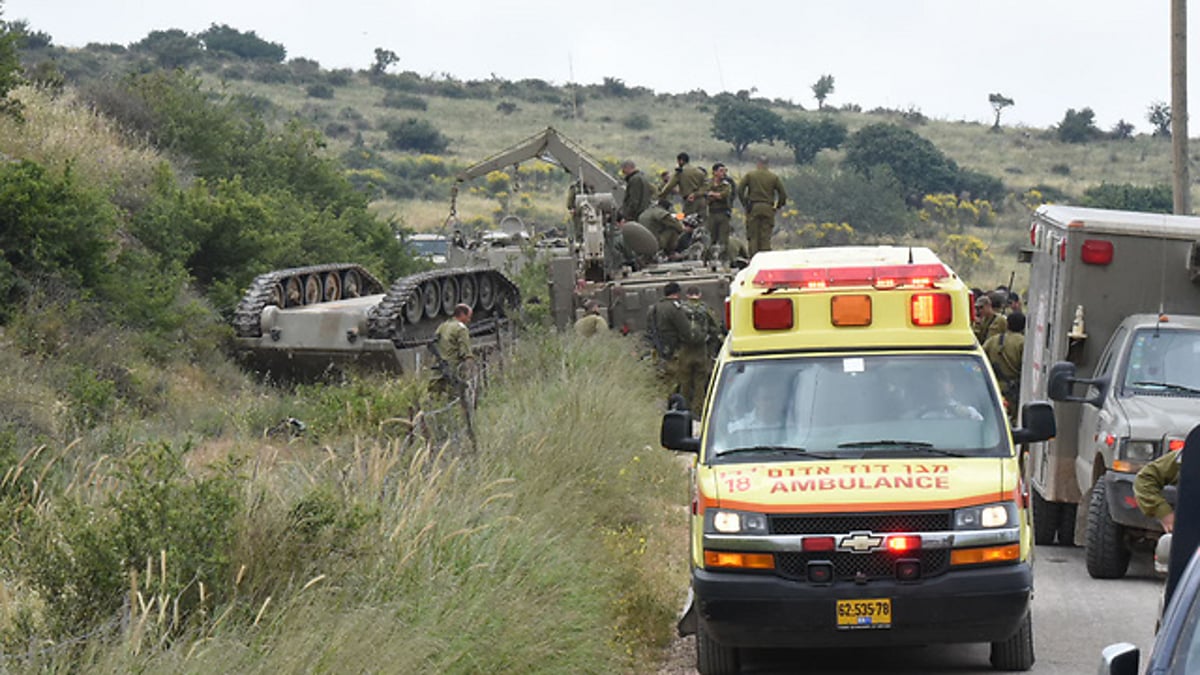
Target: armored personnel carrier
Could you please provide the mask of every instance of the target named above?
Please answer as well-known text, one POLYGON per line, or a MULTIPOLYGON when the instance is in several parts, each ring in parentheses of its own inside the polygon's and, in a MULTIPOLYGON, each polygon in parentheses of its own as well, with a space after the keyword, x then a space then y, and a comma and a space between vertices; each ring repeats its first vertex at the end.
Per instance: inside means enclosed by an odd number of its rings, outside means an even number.
POLYGON ((435 337, 437 325, 453 314, 454 306, 460 303, 473 307, 474 315, 469 327, 479 350, 485 352, 503 343, 511 333, 510 315, 520 304, 519 288, 495 269, 463 267, 436 269, 400 278, 387 287, 362 266, 351 264, 330 264, 273 271, 257 276, 238 305, 233 322, 239 356, 251 367, 286 376, 318 373, 344 364, 362 364, 413 373, 429 363, 428 345, 435 337))

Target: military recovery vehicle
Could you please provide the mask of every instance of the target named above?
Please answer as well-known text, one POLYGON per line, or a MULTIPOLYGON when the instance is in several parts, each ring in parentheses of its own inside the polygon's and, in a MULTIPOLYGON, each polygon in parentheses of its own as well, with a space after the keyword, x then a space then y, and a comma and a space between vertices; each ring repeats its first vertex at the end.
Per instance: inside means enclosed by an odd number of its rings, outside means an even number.
MULTIPOLYGON (((555 324, 561 329, 569 327, 580 314, 586 301, 593 298, 600 304, 610 326, 624 333, 644 331, 647 308, 662 296, 662 289, 667 282, 676 280, 683 288, 698 287, 706 303, 720 316, 733 272, 713 262, 704 262, 700 250, 685 260, 657 263, 658 244, 654 235, 638 222, 627 222, 618 227, 614 218, 624 195, 625 182, 610 174, 578 144, 550 126, 542 131, 468 168, 458 175, 451 201, 450 224, 457 220, 456 201, 459 184, 534 158, 558 166, 571 175, 574 181, 576 215, 579 219, 578 236, 571 237, 566 246, 550 249, 550 305, 555 324), (617 239, 647 263, 635 267, 625 265, 617 251, 617 239)), ((496 266, 494 251, 489 259, 496 266)))
POLYGON ((411 373, 431 364, 427 345, 434 340, 437 326, 452 315, 456 303, 471 305, 475 313, 469 328, 479 350, 485 354, 511 334, 510 314, 520 305, 519 289, 499 271, 485 268, 442 268, 403 277, 388 286, 358 264, 331 264, 270 271, 255 278, 235 311, 236 351, 249 366, 287 376, 319 373, 344 364, 360 364, 411 373))

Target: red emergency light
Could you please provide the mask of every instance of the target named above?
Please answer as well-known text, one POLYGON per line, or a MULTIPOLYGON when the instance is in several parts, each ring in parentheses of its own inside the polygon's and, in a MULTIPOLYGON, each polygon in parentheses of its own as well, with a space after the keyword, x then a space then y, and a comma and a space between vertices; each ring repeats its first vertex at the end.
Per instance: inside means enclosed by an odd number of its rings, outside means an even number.
POLYGON ((910 318, 913 325, 922 327, 946 325, 951 324, 953 317, 953 308, 952 295, 945 293, 918 293, 912 295, 910 305, 910 318))
POLYGON ((903 287, 932 287, 934 283, 950 276, 948 268, 939 263, 920 264, 815 268, 779 268, 758 270, 753 280, 754 285, 766 287, 783 287, 807 289, 821 289, 833 287, 852 287, 871 286, 878 289, 889 289, 903 287))
POLYGON ((1096 265, 1107 265, 1112 262, 1114 253, 1114 247, 1112 241, 1089 239, 1083 242, 1081 249, 1081 259, 1085 264, 1096 265))
POLYGON ((794 325, 794 319, 793 304, 791 298, 767 298, 756 298, 753 303, 753 322, 756 330, 790 330, 794 325))
POLYGON ((889 552, 896 553, 904 553, 919 550, 921 547, 921 537, 914 535, 893 535, 886 538, 886 547, 889 552))
POLYGON ((1030 223, 1029 231, 1030 245, 1032 246, 1036 246, 1037 232, 1038 230, 1036 221, 1030 223))

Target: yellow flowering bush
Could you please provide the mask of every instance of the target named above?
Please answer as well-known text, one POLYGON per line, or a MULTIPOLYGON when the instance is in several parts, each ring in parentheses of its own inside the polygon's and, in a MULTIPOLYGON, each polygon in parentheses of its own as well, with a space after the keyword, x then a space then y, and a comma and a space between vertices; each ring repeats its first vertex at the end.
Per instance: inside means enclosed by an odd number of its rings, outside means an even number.
POLYGON ((988 249, 988 245, 979 238, 972 235, 954 234, 949 234, 942 239, 936 247, 938 255, 945 261, 962 277, 970 277, 972 272, 983 266, 992 264, 993 258, 988 249))

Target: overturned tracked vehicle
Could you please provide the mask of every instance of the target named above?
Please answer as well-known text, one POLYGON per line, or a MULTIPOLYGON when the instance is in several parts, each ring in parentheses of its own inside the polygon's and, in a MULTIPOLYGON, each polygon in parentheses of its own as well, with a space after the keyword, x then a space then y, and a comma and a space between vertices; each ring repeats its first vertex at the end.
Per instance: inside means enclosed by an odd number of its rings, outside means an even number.
POLYGON ((452 315, 454 307, 460 303, 473 307, 474 315, 469 327, 476 349, 485 354, 503 345, 512 335, 511 313, 520 305, 519 289, 499 271, 485 268, 443 268, 402 277, 387 287, 362 266, 351 264, 330 264, 273 271, 257 277, 239 304, 233 320, 239 357, 249 366, 286 377, 318 374, 334 367, 357 364, 411 373, 431 364, 427 345, 435 339, 437 326, 452 315))

